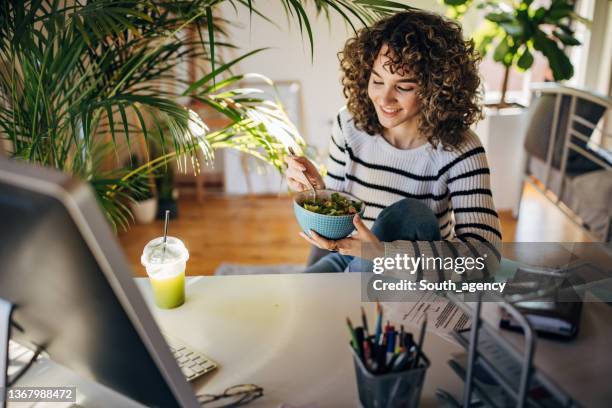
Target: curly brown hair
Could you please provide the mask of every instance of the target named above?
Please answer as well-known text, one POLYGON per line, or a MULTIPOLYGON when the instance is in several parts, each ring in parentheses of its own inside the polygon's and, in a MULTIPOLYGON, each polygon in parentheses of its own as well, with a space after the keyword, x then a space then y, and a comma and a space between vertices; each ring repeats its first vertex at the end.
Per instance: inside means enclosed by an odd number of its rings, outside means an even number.
POLYGON ((464 41, 461 27, 458 23, 446 19, 439 15, 414 9, 390 16, 358 31, 355 37, 348 40, 338 56, 341 64, 343 92, 348 101, 347 108, 352 115, 357 127, 371 135, 381 133, 383 129, 378 120, 374 106, 368 95, 368 84, 374 62, 383 46, 388 45, 386 66, 392 73, 409 74, 416 79, 420 89, 417 94, 420 108, 419 131, 434 147, 441 143, 444 149, 451 150, 460 146, 470 125, 482 118, 480 83, 478 72, 479 56, 472 41, 464 41))

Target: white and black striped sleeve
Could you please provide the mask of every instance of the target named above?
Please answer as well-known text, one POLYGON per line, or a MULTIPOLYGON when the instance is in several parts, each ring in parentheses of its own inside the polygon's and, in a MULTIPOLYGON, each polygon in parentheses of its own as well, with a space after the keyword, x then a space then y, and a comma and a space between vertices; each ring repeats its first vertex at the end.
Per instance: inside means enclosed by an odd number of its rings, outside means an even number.
POLYGON ((454 229, 456 237, 462 241, 487 242, 496 247, 500 244, 502 238, 499 218, 495 208, 490 185, 490 173, 484 149, 480 146, 475 146, 465 152, 451 163, 449 163, 447 184, 455 221, 454 229))
MULTIPOLYGON (((397 241, 389 243, 384 243, 386 257, 394 257, 398 254, 405 254, 412 257, 423 255, 427 257, 445 253, 451 256, 471 256, 475 257, 485 255, 486 270, 482 274, 489 275, 495 272, 499 262, 499 253, 502 238, 500 222, 494 204, 490 184, 490 174, 484 149, 479 142, 474 144, 463 153, 456 157, 441 169, 441 173, 447 173, 448 177, 446 181, 454 219, 454 238, 449 241, 444 240, 432 242, 418 241, 397 241)), ((435 273, 430 272, 426 279, 460 279, 464 276, 447 271, 435 273)), ((416 280, 424 278, 422 274, 416 273, 416 280)), ((396 276, 402 276, 401 272, 396 276)))
POLYGON ((343 186, 345 181, 346 151, 346 140, 343 132, 340 113, 334 118, 329 145, 329 153, 326 165, 327 172, 324 179, 326 186, 326 188, 334 190, 343 191, 343 186))

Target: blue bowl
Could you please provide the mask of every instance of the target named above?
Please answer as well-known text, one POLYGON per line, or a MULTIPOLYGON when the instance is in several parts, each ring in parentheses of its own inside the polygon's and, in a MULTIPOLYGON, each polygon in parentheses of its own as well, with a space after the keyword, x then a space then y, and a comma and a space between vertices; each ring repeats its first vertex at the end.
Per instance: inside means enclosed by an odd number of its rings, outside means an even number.
MULTIPOLYGON (((355 228, 353 224, 354 214, 349 215, 335 216, 320 214, 309 211, 302 207, 301 203, 305 200, 312 199, 312 191, 308 190, 295 195, 294 200, 294 212, 298 222, 303 231, 308 234, 309 230, 313 230, 322 236, 328 239, 336 240, 344 238, 351 234, 355 228)), ((317 190, 317 198, 329 198, 332 193, 338 193, 342 196, 354 201, 361 202, 361 207, 360 216, 362 216, 365 209, 364 203, 349 194, 342 192, 330 190, 317 190)))

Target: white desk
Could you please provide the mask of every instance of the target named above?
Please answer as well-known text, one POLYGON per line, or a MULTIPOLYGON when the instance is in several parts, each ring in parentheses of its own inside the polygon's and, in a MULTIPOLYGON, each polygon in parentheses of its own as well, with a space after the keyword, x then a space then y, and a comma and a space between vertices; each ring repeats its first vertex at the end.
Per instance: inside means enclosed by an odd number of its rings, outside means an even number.
MULTIPOLYGON (((360 325, 360 274, 303 274, 297 275, 272 275, 197 277, 187 279, 187 302, 174 310, 161 310, 153 305, 147 278, 136 278, 137 283, 162 330, 216 360, 220 365, 219 369, 195 381, 193 385, 196 392, 219 393, 229 386, 244 383, 254 383, 264 387, 264 397, 254 402, 252 407, 275 407, 284 402, 297 406, 313 403, 320 407, 349 407, 357 405, 357 393, 345 319, 348 314, 356 325, 360 325)), ((605 351, 612 335, 610 323, 612 311, 603 303, 586 303, 580 336, 570 344, 539 340, 535 364, 579 401, 590 401, 584 406, 600 406, 612 396, 606 382, 612 357, 605 351)), ((47 360, 35 364, 17 385, 77 386, 78 402, 87 407, 137 406, 119 395, 47 360)), ((450 354, 462 350, 459 346, 428 332, 424 350, 433 363, 427 373, 421 406, 438 406, 434 393, 436 388, 444 388, 460 398, 463 385, 447 364, 450 354)), ((366 304, 370 325, 374 323, 373 304, 366 304)), ((505 333, 516 341, 520 340, 520 335, 505 333)), ((40 404, 36 408, 58 405, 40 404)), ((493 310, 495 305, 487 305, 486 310, 493 310)), ((10 404, 19 408, 27 404, 10 404)))
MULTIPOLYGON (((357 393, 353 363, 348 344, 349 336, 345 318, 349 315, 356 325, 360 325, 360 274, 301 274, 297 275, 269 275, 196 277, 187 279, 187 299, 185 304, 177 309, 167 310, 151 307, 155 317, 162 330, 218 362, 220 368, 193 383, 197 392, 221 393, 228 386, 246 383, 254 383, 264 388, 264 396, 249 406, 258 407, 275 407, 284 402, 299 406, 315 402, 319 407, 352 407, 357 405, 357 393)), ((462 384, 447 364, 450 353, 459 351, 460 347, 429 332, 425 344, 425 352, 433 363, 428 371, 422 397, 422 406, 439 406, 434 395, 435 389, 441 387, 461 396, 462 384)), ((138 278, 137 282, 148 303, 152 305, 151 292, 147 278, 138 278)), ((365 304, 371 327, 374 321, 374 304, 365 304)))
MULTIPOLYGON (((264 387, 264 396, 248 406, 257 407, 278 407, 282 402, 296 406, 312 404, 317 407, 354 407, 358 404, 353 363, 348 344, 349 336, 345 320, 348 315, 356 325, 360 325, 360 274, 300 274, 296 275, 269 275, 194 277, 187 279, 187 298, 185 304, 176 309, 164 310, 154 307, 148 278, 135 279, 162 330, 194 349, 203 352, 219 364, 219 368, 192 383, 196 393, 220 393, 227 387, 238 384, 253 383, 264 387)), ((16 385, 23 386, 77 386, 77 402, 84 407, 140 407, 140 405, 49 360, 42 359, 16 385)), ((462 384, 447 364, 451 352, 459 351, 460 347, 429 332, 425 342, 425 352, 433 363, 427 372, 421 407, 439 406, 433 393, 440 387, 461 396, 462 384)), ((374 327, 374 304, 365 304, 370 324, 374 327)), ((36 408, 62 406, 57 404, 35 404, 36 408)), ((30 407, 34 404, 9 404, 9 407, 30 407)))

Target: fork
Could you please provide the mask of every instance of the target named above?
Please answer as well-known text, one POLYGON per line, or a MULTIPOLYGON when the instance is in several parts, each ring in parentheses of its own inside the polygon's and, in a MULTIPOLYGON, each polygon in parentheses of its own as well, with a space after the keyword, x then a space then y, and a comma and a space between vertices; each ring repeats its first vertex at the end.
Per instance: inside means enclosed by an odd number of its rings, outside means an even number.
MULTIPOLYGON (((309 178, 305 171, 301 171, 308 184, 313 194, 313 201, 316 201, 317 197, 316 189, 314 185, 309 178)), ((295 153, 294 149, 290 146, 288 148, 290 154, 294 156, 298 156, 295 153)))

